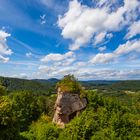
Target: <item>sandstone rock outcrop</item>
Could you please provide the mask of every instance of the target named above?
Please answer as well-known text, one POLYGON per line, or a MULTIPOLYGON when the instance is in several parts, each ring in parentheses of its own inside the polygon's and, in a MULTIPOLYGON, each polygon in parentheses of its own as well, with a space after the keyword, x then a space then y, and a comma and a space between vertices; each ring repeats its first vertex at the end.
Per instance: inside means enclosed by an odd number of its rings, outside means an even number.
POLYGON ((66 126, 64 125, 68 123, 69 123, 71 119, 72 119, 76 116, 85 108, 87 104, 87 100, 84 98, 81 99, 79 94, 77 93, 65 92, 61 91, 61 88, 58 88, 58 90, 57 95, 58 93, 57 99, 55 105, 55 112, 54 116, 53 121, 54 122, 61 126, 62 127, 66 126))

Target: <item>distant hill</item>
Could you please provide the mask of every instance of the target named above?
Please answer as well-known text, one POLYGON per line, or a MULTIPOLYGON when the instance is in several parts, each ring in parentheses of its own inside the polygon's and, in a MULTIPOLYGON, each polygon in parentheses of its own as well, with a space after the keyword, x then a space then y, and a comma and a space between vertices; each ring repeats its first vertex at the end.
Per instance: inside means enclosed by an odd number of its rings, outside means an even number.
MULTIPOLYGON (((55 78, 47 79, 35 79, 29 80, 14 78, 4 77, 0 77, 0 83, 6 87, 8 87, 7 88, 9 92, 13 91, 22 90, 26 90, 35 92, 37 94, 48 94, 55 93, 55 84, 60 80, 55 78)), ((121 81, 109 80, 111 81, 103 80, 93 80, 89 81, 79 81, 82 85, 83 86, 87 89, 91 89, 108 90, 115 90, 113 91, 126 90, 136 91, 140 90, 140 80, 135 80, 121 81)))
POLYGON ((88 89, 94 89, 106 86, 110 85, 114 83, 118 83, 120 81, 114 80, 111 81, 110 79, 110 81, 106 80, 91 80, 89 81, 80 81, 81 84, 88 89))
POLYGON ((139 91, 140 89, 140 80, 129 80, 125 81, 121 81, 116 83, 113 83, 107 86, 107 88, 109 88, 113 90, 126 90, 139 91))
POLYGON ((54 93, 55 91, 55 86, 56 82, 49 80, 44 82, 40 80, 29 80, 14 78, 4 77, 0 77, 0 83, 7 88, 9 92, 21 90, 26 90, 35 92, 35 94, 47 94, 54 93))
POLYGON ((41 82, 42 83, 49 83, 47 82, 52 83, 56 83, 61 80, 55 78, 51 78, 49 79, 33 79, 33 81, 41 82))

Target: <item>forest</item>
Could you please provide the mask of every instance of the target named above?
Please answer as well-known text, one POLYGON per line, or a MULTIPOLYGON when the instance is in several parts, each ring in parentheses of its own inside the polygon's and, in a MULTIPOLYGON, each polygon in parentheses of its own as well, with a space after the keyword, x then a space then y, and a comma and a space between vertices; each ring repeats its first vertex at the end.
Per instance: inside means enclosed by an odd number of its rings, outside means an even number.
MULTIPOLYGON (((46 81, 40 80, 27 80, 1 77, 0 80, 0 140, 139 140, 140 138, 140 81, 83 81, 79 81, 80 84, 85 87, 82 96, 87 97, 88 103, 86 109, 81 112, 80 116, 76 117, 69 123, 64 127, 66 128, 61 128, 54 123, 52 123, 52 119, 54 114, 54 105, 57 97, 56 90, 56 84, 59 80, 54 79, 46 81)), ((66 83, 62 82, 61 86, 66 83)), ((78 91, 75 88, 74 91, 78 91)))

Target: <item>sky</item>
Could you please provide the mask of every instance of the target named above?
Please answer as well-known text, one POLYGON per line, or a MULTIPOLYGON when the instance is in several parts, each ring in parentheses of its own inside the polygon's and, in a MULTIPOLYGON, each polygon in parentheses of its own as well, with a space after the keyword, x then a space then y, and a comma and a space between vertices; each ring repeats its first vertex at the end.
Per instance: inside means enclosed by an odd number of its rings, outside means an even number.
POLYGON ((13 77, 29 79, 38 79, 61 78, 65 75, 69 74, 73 74, 80 80, 127 80, 140 79, 140 0, 23 0, 0 0, 0 76, 13 77))

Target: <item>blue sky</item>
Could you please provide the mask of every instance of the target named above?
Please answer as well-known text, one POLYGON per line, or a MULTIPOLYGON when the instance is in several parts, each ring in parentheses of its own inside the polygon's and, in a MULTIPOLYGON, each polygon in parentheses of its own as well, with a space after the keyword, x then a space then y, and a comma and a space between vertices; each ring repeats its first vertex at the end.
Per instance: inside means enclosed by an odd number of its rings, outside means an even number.
POLYGON ((140 79, 140 0, 78 0, 26 0, 22 1, 16 0, 0 0, 0 75, 3 76, 23 78, 31 79, 36 78, 46 79, 51 78, 60 78, 67 74, 73 74, 81 80, 117 80, 136 79, 140 79))

